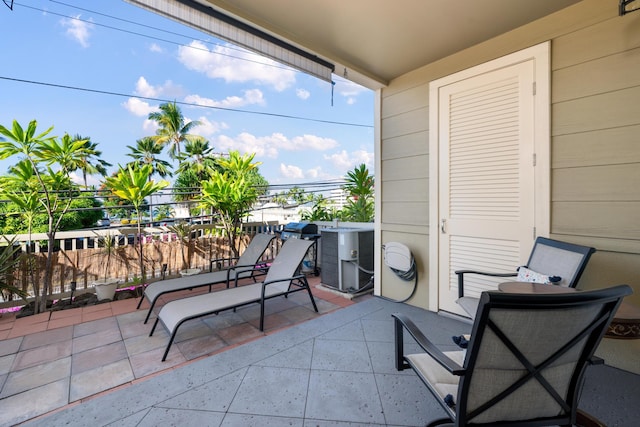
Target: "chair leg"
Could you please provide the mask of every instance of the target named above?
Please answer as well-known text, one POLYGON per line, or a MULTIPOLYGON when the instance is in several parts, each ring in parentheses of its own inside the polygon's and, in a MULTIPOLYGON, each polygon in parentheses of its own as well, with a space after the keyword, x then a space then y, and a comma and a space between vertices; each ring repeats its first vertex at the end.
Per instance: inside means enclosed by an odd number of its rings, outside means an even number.
POLYGON ((437 426, 446 425, 454 426, 455 424, 451 419, 447 418, 442 418, 444 419, 440 419, 430 422, 431 423, 427 424, 427 427, 433 427, 437 426))
POLYGON ((145 296, 144 297, 144 292, 140 299, 137 305, 136 309, 140 309, 140 308, 145 296))
POLYGON ((403 356, 404 353, 403 348, 403 328, 402 324, 399 319, 394 318, 395 344, 395 359, 396 369, 399 371, 405 370, 405 366, 403 356))

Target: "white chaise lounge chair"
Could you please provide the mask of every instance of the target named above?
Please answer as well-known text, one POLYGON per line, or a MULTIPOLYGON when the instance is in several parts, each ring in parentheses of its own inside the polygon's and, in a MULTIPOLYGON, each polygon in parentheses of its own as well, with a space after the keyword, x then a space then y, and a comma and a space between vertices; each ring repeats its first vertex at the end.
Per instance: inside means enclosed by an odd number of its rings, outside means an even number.
POLYGON ((257 234, 253 238, 246 249, 238 259, 235 265, 223 270, 191 276, 184 277, 155 282, 147 286, 138 304, 137 308, 139 309, 145 297, 151 304, 144 322, 146 324, 159 297, 168 293, 205 286, 209 286, 210 293, 213 285, 219 283, 226 283, 228 289, 231 282, 240 279, 254 276, 257 271, 264 273, 264 268, 258 262, 270 243, 277 236, 269 234, 257 234), (260 266, 258 270, 256 270, 256 266, 260 266))
POLYGON ((170 334, 170 338, 161 361, 165 361, 179 327, 185 322, 189 320, 254 303, 259 303, 261 307, 260 318, 260 330, 264 330, 264 303, 268 299, 280 296, 286 296, 290 293, 300 291, 307 291, 315 311, 318 312, 316 304, 304 274, 297 274, 298 268, 309 248, 314 244, 313 240, 290 239, 285 242, 280 251, 272 263, 263 282, 229 288, 218 291, 198 295, 169 302, 162 307, 151 331, 151 337, 160 321, 170 334))

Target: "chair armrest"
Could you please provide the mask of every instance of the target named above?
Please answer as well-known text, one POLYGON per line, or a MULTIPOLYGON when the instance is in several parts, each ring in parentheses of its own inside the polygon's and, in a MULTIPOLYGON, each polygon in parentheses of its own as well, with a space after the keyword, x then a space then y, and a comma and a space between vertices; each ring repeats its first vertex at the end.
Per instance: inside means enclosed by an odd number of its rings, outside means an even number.
POLYGON ((464 296, 464 274, 475 274, 494 277, 516 277, 518 273, 495 273, 485 272, 470 270, 458 270, 454 272, 458 277, 458 297, 461 298, 464 296))
POLYGON ((603 365, 605 361, 604 360, 604 359, 594 355, 586 362, 590 365, 603 365))
POLYGON ((459 376, 465 374, 465 369, 446 355, 430 341, 425 336, 411 320, 403 314, 391 314, 394 317, 396 330, 396 351, 400 350, 400 354, 396 353, 396 363, 401 362, 404 358, 402 341, 403 337, 402 330, 406 329, 424 351, 449 372, 454 375, 459 376))

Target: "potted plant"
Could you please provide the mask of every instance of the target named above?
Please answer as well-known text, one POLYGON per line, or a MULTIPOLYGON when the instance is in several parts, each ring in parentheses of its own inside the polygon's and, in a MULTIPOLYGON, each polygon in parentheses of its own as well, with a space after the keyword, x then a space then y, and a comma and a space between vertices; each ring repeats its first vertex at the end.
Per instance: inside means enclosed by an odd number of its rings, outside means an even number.
POLYGON ((100 248, 99 254, 104 258, 104 273, 103 278, 93 282, 98 300, 108 299, 112 300, 115 294, 116 289, 118 285, 118 278, 109 278, 108 274, 112 256, 116 253, 117 249, 115 237, 110 234, 103 235, 97 238, 100 248))

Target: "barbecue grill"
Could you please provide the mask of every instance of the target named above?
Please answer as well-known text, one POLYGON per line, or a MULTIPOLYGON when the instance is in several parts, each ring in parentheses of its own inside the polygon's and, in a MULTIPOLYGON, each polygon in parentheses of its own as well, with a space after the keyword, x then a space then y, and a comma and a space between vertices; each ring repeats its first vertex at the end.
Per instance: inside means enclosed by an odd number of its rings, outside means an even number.
POLYGON ((313 251, 313 271, 315 276, 319 276, 319 270, 317 260, 317 256, 318 252, 317 247, 317 241, 321 236, 318 232, 318 228, 316 224, 312 224, 304 222, 294 222, 286 224, 280 232, 279 231, 281 241, 285 241, 289 239, 302 239, 313 240, 315 241, 314 245, 309 249, 313 251))

